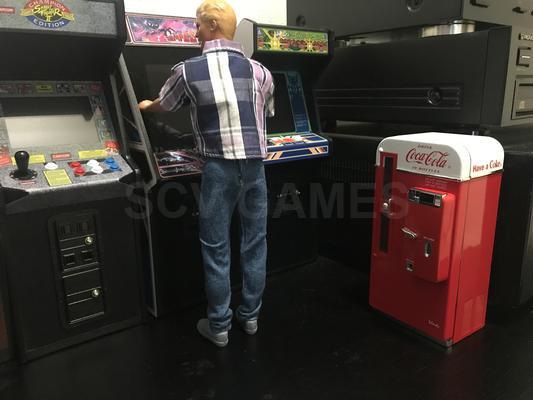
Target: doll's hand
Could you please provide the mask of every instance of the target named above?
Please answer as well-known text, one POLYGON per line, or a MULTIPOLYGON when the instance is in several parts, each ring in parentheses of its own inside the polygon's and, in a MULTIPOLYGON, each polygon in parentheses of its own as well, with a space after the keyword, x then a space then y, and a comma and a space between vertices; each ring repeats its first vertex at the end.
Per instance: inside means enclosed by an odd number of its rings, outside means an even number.
POLYGON ((139 108, 141 111, 145 111, 152 105, 153 101, 149 100, 143 100, 138 104, 139 108))

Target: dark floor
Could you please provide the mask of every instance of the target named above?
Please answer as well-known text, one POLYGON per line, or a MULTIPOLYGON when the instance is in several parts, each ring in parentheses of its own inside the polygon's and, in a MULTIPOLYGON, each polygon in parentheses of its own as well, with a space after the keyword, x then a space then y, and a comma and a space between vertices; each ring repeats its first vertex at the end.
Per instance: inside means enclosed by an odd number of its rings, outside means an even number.
POLYGON ((200 338, 194 329, 195 321, 204 313, 201 308, 102 338, 40 359, 22 367, 4 367, 0 372, 0 400, 13 400, 190 399, 266 400, 329 399, 490 400, 533 400, 533 314, 527 310, 501 318, 491 314, 486 328, 447 351, 374 313, 367 305, 367 277, 356 270, 322 258, 317 263, 272 277, 266 291, 259 333, 251 338, 237 329, 230 331, 230 344, 222 350, 200 338))

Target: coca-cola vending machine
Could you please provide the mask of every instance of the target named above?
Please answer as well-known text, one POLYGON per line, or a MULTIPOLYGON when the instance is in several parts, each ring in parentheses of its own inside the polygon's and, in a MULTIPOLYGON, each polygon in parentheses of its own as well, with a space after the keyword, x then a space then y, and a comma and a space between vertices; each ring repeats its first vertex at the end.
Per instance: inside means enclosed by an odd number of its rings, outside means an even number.
POLYGON ((504 154, 502 146, 494 138, 430 132, 385 138, 378 147, 376 160, 375 215, 373 233, 370 290, 370 305, 383 313, 446 346, 450 346, 483 327, 485 320, 490 271, 504 154))

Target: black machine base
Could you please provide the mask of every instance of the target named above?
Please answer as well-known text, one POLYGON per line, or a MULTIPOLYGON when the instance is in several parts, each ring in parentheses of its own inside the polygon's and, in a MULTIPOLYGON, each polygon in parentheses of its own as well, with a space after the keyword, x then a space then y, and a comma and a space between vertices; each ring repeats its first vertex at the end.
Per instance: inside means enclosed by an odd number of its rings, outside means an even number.
POLYGON ((6 254, 7 269, 18 356, 24 361, 141 322, 141 304, 135 221, 126 214, 129 204, 124 197, 15 214, 6 214, 6 224, 1 227, 7 233, 1 247, 6 254))

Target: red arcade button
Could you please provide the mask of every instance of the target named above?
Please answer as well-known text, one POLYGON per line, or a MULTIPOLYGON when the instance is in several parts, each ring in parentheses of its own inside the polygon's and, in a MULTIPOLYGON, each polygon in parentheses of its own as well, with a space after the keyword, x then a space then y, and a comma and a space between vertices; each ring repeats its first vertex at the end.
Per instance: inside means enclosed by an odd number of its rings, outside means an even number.
POLYGON ((74 172, 76 176, 81 176, 85 174, 85 169, 82 167, 79 167, 75 168, 74 172))
POLYGON ((69 164, 71 165, 70 166, 73 168, 79 168, 81 166, 80 162, 73 162, 69 164))

